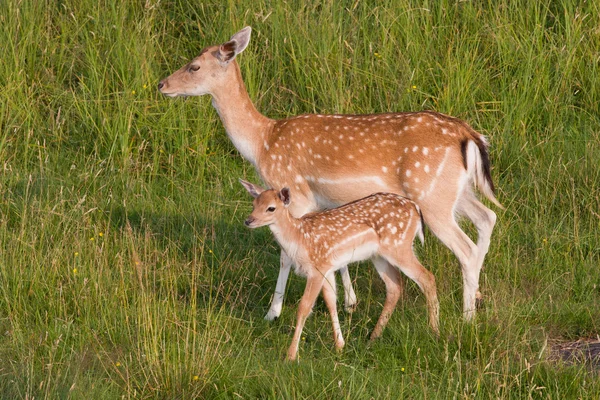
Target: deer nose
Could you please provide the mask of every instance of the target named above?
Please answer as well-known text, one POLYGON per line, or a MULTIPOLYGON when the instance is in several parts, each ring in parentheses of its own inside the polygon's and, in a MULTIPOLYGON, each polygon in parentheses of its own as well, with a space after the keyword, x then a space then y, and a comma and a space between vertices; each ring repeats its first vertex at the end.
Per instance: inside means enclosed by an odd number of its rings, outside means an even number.
POLYGON ((158 86, 158 90, 161 90, 164 86, 164 82, 162 81, 160 82, 159 82, 158 86))
POLYGON ((245 223, 246 226, 250 226, 255 220, 255 218, 251 217, 251 216, 247 218, 244 223, 245 223))

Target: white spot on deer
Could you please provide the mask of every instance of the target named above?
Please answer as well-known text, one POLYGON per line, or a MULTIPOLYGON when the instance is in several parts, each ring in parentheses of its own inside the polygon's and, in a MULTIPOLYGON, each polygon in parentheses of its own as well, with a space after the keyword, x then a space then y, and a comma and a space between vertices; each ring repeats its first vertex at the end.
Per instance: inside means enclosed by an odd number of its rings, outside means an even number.
POLYGON ((418 150, 418 146, 414 146, 412 149, 413 152, 416 152, 418 150))
POLYGON ((427 173, 429 173, 430 170, 429 165, 426 164, 424 167, 424 171, 427 173))
POLYGON ((329 125, 325 125, 324 128, 325 131, 328 131, 329 129, 329 125))
POLYGON ((410 177, 412 172, 410 171, 412 170, 408 169, 405 171, 405 173, 407 177, 410 177))
POLYGON ((416 162, 414 163, 416 164, 414 164, 417 169, 420 165, 420 162, 418 161, 416 162))
POLYGON ((436 171, 436 175, 432 180, 430 185, 426 192, 425 191, 424 196, 429 194, 432 191, 436 184, 438 179, 442 173, 449 154, 450 147, 447 147, 445 153, 444 157, 441 162, 436 171))
POLYGON ((415 183, 419 183, 419 178, 417 177, 415 177, 414 180, 415 183))
POLYGON ((267 142, 265 140, 264 142, 264 146, 265 150, 266 150, 268 151, 270 147, 269 146, 267 142))
POLYGON ((406 146, 404 149, 404 153, 407 153, 408 152, 408 148, 406 146))
POLYGON ((388 168, 384 166, 382 168, 383 173, 387 173, 388 172, 388 168))
POLYGON ((272 154, 271 157, 274 161, 277 157, 275 154, 272 154))
POLYGON ((428 155, 429 149, 427 147, 423 147, 423 148, 422 150, 424 155, 428 155))
POLYGON ((295 183, 302 183, 304 179, 301 175, 296 175, 295 179, 295 183))
POLYGON ((449 131, 445 128, 442 128, 442 134, 446 135, 448 132, 449 131))
POLYGON ((333 147, 335 151, 338 151, 339 149, 339 147, 337 146, 335 146, 333 147))

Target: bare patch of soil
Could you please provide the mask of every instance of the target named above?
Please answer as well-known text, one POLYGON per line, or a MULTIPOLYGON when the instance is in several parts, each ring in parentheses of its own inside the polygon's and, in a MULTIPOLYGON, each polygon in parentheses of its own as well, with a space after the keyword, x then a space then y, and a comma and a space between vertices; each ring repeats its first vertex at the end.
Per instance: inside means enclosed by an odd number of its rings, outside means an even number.
POLYGON ((585 364, 594 369, 600 370, 600 336, 592 339, 586 339, 582 338, 575 341, 571 341, 567 342, 563 341, 557 341, 550 346, 550 359, 556 361, 560 360, 566 363, 573 364, 585 364))

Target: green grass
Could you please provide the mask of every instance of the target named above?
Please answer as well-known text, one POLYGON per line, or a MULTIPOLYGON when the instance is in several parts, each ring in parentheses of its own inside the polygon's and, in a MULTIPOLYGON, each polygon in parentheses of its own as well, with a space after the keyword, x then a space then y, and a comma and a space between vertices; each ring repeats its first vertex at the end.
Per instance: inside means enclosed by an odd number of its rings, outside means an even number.
POLYGON ((584 365, 569 365, 548 360, 553 341, 593 338, 600 333, 600 98, 600 7, 595 1, 440 1, 322 2, 197 2, 157 0, 117 2, 24 0, 0 2, 0 307, 0 398, 554 398, 600 398, 599 373, 584 365), (432 109, 465 119, 491 140, 492 173, 506 211, 497 210, 499 218, 481 281, 486 303, 474 325, 463 323, 461 272, 455 257, 430 234, 418 249, 421 260, 436 275, 441 305, 441 339, 435 340, 427 328, 423 295, 412 284, 380 340, 370 346, 367 339, 381 308, 385 289, 368 264, 351 267, 360 303, 354 315, 340 313, 347 346, 340 355, 334 351, 326 309, 320 301, 306 326, 298 364, 283 362, 304 280, 291 278, 282 317, 274 323, 263 322, 278 273, 278 249, 268 230, 249 231, 242 223, 252 206, 237 178, 258 179, 230 142, 208 98, 166 99, 156 92, 156 83, 207 46, 224 40, 247 24, 254 28, 252 41, 239 60, 248 90, 260 111, 274 119, 307 112, 362 113, 432 109))

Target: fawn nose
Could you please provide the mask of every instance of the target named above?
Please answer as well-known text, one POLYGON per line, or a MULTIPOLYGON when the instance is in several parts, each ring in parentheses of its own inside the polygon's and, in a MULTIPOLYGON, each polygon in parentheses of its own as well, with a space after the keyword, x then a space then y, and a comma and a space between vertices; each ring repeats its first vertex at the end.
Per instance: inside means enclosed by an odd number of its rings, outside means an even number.
POLYGON ((161 90, 164 86, 164 82, 162 81, 158 83, 158 90, 161 90))
POLYGON ((250 217, 247 218, 244 223, 245 223, 246 226, 250 226, 255 220, 255 218, 250 216, 250 217))

